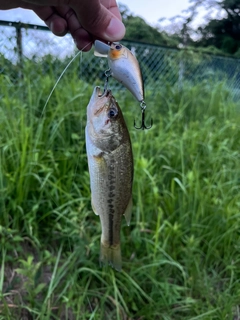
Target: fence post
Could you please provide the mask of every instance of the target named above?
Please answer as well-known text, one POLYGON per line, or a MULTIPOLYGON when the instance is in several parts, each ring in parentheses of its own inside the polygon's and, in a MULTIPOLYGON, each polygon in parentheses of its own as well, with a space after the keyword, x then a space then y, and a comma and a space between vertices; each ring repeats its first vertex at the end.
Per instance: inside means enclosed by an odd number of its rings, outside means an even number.
POLYGON ((23 58, 22 41, 22 30, 21 23, 18 23, 15 28, 16 30, 16 37, 17 47, 18 61, 19 75, 20 78, 23 78, 23 58))
POLYGON ((182 89, 184 76, 184 63, 182 59, 182 57, 180 57, 179 66, 178 82, 179 89, 182 89))

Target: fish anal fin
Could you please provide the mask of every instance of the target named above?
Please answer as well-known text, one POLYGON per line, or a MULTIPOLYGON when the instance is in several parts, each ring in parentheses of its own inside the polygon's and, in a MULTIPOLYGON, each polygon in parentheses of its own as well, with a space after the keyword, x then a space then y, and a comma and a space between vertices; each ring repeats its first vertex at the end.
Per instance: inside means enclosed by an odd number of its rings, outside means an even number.
POLYGON ((128 226, 130 225, 132 213, 132 205, 133 205, 132 201, 132 197, 131 197, 128 204, 126 209, 124 213, 125 218, 128 226))
POLYGON ((101 241, 100 260, 100 265, 110 265, 118 271, 121 271, 122 265, 121 250, 120 243, 119 245, 109 246, 105 246, 101 241))

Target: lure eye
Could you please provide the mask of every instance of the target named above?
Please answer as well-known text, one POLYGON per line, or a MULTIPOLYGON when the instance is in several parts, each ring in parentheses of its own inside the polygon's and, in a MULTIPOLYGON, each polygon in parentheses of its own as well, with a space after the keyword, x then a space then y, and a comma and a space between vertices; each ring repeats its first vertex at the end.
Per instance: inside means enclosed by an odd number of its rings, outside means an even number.
POLYGON ((120 49, 121 51, 122 45, 118 44, 116 46, 115 44, 115 49, 119 51, 120 49))
POLYGON ((113 108, 109 110, 108 115, 109 118, 113 118, 117 116, 118 112, 116 109, 113 108))

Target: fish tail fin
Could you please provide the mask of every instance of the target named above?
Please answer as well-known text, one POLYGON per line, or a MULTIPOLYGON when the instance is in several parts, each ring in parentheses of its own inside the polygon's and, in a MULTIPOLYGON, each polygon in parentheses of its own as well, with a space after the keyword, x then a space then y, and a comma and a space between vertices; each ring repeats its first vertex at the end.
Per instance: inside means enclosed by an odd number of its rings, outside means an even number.
POLYGON ((101 243, 100 260, 100 264, 103 265, 107 265, 109 264, 118 271, 121 271, 122 266, 121 249, 120 244, 118 245, 110 246, 106 246, 101 243))

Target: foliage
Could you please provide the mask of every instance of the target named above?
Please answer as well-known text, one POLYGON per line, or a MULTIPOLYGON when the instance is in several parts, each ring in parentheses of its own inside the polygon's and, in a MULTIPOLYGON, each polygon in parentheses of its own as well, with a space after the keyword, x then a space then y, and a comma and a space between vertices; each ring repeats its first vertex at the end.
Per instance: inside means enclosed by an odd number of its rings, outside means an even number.
POLYGON ((126 32, 125 39, 139 42, 143 42, 158 45, 171 46, 175 46, 178 44, 177 43, 174 38, 169 37, 165 32, 161 32, 156 28, 151 26, 145 22, 145 20, 138 16, 133 15, 125 5, 120 4, 119 8, 123 18, 123 24, 124 22, 126 28, 126 32))
MULTIPOLYGON (((240 9, 240 0, 190 0, 191 5, 182 16, 177 16, 170 19, 171 32, 168 32, 169 36, 176 38, 181 45, 187 46, 191 46, 208 48, 215 47, 225 54, 233 54, 239 57, 240 39, 239 27, 240 9), (205 17, 205 21, 197 28, 195 27, 199 13, 204 10, 206 12, 205 17)), ((164 32, 165 27, 160 29, 164 32)))
MULTIPOLYGON (((240 47, 240 34, 239 30, 240 8, 240 0, 224 0, 220 1, 212 0, 206 0, 204 4, 206 8, 206 6, 213 7, 225 13, 221 18, 213 18, 203 27, 199 27, 198 31, 201 35, 201 39, 198 44, 205 47, 211 45, 213 45, 220 49, 224 52, 231 54, 235 54, 240 47)), ((202 4, 202 1, 196 0, 194 2, 196 7, 200 4, 202 4)))
POLYGON ((133 216, 130 228, 123 220, 121 233, 123 261, 123 271, 119 273, 108 267, 101 269, 98 263, 100 235, 100 220, 91 210, 89 179, 85 149, 84 129, 86 121, 86 107, 93 89, 77 76, 75 61, 61 80, 45 106, 48 96, 56 80, 50 70, 35 79, 30 71, 39 67, 29 61, 25 66, 22 78, 17 85, 5 75, 0 75, 1 100, 0 117, 0 193, 0 248, 1 252, 0 291, 0 319, 7 319, 115 319, 232 319, 239 316, 239 253, 240 196, 239 191, 240 172, 239 163, 240 132, 239 127, 239 111, 223 83, 203 81, 194 86, 183 85, 181 89, 164 84, 154 98, 151 91, 146 94, 148 116, 154 119, 154 127, 148 131, 138 131, 133 128, 133 119, 139 107, 128 93, 114 92, 124 113, 131 134, 135 163, 133 196, 134 200, 133 216))

